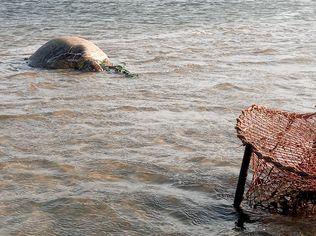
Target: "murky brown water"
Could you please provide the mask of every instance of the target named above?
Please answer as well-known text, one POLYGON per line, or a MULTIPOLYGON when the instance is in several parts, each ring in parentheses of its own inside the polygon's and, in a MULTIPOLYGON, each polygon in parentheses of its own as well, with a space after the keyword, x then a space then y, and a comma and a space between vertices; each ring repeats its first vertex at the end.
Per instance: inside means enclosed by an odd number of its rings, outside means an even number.
POLYGON ((234 130, 235 120, 242 109, 254 103, 295 111, 307 112, 315 111, 316 99, 316 46, 315 1, 189 1, 61 1, 22 1, 2 0, 0 7, 0 189, 0 235, 240 235, 316 235, 315 218, 290 218, 247 209, 253 222, 246 224, 246 231, 234 230, 237 216, 231 205, 243 150, 234 130), (104 73, 81 73, 65 70, 51 71, 29 68, 23 60, 49 39, 61 35, 79 35, 92 40, 116 62, 125 62, 131 71, 139 73, 139 79, 128 79, 104 73))

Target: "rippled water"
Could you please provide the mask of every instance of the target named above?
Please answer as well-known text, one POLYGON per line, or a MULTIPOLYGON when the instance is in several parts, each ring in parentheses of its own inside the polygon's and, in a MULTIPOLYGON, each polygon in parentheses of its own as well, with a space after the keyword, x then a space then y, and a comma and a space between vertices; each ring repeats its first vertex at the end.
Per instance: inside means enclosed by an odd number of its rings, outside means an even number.
POLYGON ((274 215, 246 208, 253 223, 246 223, 244 232, 234 228, 238 217, 232 206, 234 192, 243 150, 234 130, 235 120, 242 109, 254 103, 294 111, 306 112, 315 111, 316 99, 316 46, 315 1, 276 1, 272 0, 252 1, 201 1, 142 0, 96 1, 32 1, 2 0, 0 7, 0 130, 0 235, 193 235, 316 235, 315 218, 293 218, 274 215), (128 79, 104 73, 82 73, 65 70, 52 71, 29 68, 23 60, 49 39, 63 35, 78 35, 91 40, 104 50, 115 63, 125 63, 131 71, 139 73, 139 79, 128 79))

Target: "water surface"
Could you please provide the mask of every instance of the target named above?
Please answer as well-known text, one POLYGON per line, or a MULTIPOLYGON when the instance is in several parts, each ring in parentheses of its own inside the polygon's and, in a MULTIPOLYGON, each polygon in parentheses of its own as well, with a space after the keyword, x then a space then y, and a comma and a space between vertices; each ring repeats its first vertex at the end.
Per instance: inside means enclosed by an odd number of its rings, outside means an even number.
POLYGON ((234 229, 238 216, 231 207, 243 149, 234 129, 235 121, 243 108, 255 103, 292 111, 305 112, 315 111, 316 99, 316 46, 315 1, 274 1, 270 0, 254 1, 199 1, 152 1, 99 1, 30 1, 2 0, 0 7, 0 177, 0 235, 249 235, 316 235, 315 218, 295 218, 273 215, 244 206, 254 222, 246 224, 244 232, 234 229), (49 71, 29 68, 24 60, 50 38, 66 35, 77 35, 91 40, 104 50, 115 63, 126 63, 130 70, 140 75, 138 79, 130 79, 104 73, 82 73, 66 70, 49 71))

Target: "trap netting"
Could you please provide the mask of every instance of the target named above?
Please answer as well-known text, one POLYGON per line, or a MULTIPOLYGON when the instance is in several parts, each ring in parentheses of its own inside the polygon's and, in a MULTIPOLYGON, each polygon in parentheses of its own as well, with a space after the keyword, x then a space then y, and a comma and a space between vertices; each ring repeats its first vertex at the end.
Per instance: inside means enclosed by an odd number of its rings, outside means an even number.
POLYGON ((316 113, 302 114, 286 112, 278 110, 270 109, 260 106, 254 105, 243 111, 237 121, 237 136, 241 139, 244 144, 250 144, 252 148, 251 165, 253 173, 253 177, 248 190, 246 194, 246 198, 254 207, 259 206, 281 213, 288 214, 311 214, 316 213, 316 113))

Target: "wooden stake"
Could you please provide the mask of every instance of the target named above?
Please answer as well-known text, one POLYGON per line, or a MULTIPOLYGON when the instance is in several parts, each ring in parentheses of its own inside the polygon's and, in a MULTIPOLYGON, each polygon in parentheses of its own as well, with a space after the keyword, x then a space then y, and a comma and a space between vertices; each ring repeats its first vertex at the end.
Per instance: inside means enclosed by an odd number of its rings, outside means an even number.
POLYGON ((245 150, 242 163, 241 165, 239 177, 237 186, 235 194, 234 202, 233 206, 236 208, 240 208, 240 205, 243 199, 243 198, 247 176, 249 165, 252 153, 252 147, 250 144, 246 144, 245 150))

